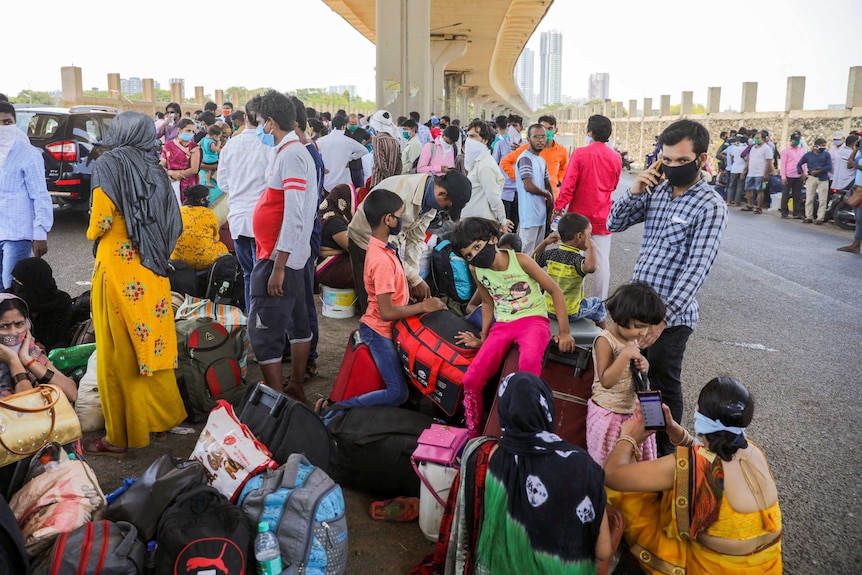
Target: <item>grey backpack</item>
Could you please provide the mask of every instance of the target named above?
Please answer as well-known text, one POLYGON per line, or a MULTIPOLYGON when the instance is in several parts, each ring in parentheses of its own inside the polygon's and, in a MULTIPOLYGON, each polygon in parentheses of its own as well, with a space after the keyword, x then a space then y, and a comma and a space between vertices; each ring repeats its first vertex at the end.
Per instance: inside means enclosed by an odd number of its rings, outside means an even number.
POLYGON ((237 503, 254 525, 266 520, 279 541, 284 575, 291 575, 308 572, 321 573, 328 575, 342 575, 346 573, 348 545, 344 498, 340 486, 333 481, 325 471, 313 465, 300 453, 291 454, 284 466, 252 477, 243 488, 237 503))
POLYGON ((52 551, 44 556, 33 566, 32 573, 36 575, 138 575, 143 572, 145 553, 145 546, 137 537, 137 530, 134 525, 122 521, 116 522, 102 520, 95 522, 89 522, 71 532, 60 535, 55 542, 52 551))

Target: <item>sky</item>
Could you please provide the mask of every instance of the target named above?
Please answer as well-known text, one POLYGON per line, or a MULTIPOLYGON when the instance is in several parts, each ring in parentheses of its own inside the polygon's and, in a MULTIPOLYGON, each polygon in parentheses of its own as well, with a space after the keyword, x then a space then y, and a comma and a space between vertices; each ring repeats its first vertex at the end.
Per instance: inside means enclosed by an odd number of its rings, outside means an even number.
MULTIPOLYGON (((542 31, 556 29, 563 33, 562 93, 575 98, 586 97, 590 73, 610 73, 610 99, 628 104, 628 100, 651 97, 656 108, 661 94, 670 94, 672 104, 680 103, 682 91, 693 90, 695 103, 705 104, 709 86, 722 86, 721 109, 740 109, 742 82, 758 81, 758 111, 784 110, 787 76, 807 76, 804 109, 824 109, 830 104, 845 104, 849 67, 862 65, 862 51, 849 32, 862 24, 862 0, 818 0, 815 8, 810 0, 667 0, 657 3, 629 0, 598 2, 587 0, 556 0, 527 45, 536 52, 535 81, 539 81, 539 38, 542 31)), ((5 26, 4 45, 17 47, 5 59, 0 76, 0 91, 14 97, 22 90, 50 91, 60 89, 60 67, 70 65, 82 67, 84 89, 107 89, 107 74, 155 79, 166 90, 172 77, 185 78, 186 97, 194 97, 194 86, 203 85, 207 94, 230 86, 273 87, 282 90, 356 84, 359 96, 374 100, 375 47, 320 0, 284 0, 278 4, 261 3, 253 10, 241 10, 236 2, 209 0, 205 10, 219 21, 203 25, 203 4, 160 0, 148 0, 134 22, 126 19, 114 0, 79 0, 73 11, 58 0, 44 0, 39 10, 62 12, 63 25, 46 37, 34 38, 32 26, 5 26), (287 27, 298 20, 302 25, 290 27, 291 42, 280 41, 279 26, 287 27), (259 15, 259 20, 242 25, 248 15, 259 15), (58 31, 76 31, 66 39, 58 31)))

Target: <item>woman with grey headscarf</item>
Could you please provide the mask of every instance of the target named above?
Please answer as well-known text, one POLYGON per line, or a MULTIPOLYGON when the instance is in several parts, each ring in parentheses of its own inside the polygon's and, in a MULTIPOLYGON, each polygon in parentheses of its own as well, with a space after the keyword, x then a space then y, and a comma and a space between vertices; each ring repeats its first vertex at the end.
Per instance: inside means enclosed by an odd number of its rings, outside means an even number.
POLYGON ((372 144, 373 148, 373 166, 370 186, 372 188, 388 177, 401 174, 402 170, 401 149, 397 134, 397 128, 390 113, 385 110, 378 110, 371 118, 369 123, 375 134, 372 144))
POLYGON ((92 209, 86 237, 96 241, 95 261, 92 284, 92 311, 99 356, 97 367, 100 397, 106 421, 106 436, 84 443, 84 450, 90 454, 123 457, 128 449, 148 446, 151 432, 156 439, 163 439, 166 432, 187 417, 174 375, 177 359, 177 343, 168 277, 168 260, 182 231, 181 216, 168 176, 158 162, 155 126, 148 116, 135 112, 124 112, 113 119, 106 140, 109 150, 96 161, 92 176, 92 209))

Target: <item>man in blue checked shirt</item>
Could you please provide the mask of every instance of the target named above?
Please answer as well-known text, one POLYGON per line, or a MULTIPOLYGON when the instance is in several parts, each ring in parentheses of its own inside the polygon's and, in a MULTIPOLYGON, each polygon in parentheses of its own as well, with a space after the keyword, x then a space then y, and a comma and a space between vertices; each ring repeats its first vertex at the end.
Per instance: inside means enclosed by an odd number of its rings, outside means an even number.
MULTIPOLYGON (((706 161, 710 135, 706 128, 694 121, 682 120, 669 125, 659 137, 662 153, 661 158, 637 176, 631 188, 613 204, 607 220, 607 229, 612 232, 621 232, 638 223, 644 222, 644 233, 632 280, 647 283, 659 293, 667 308, 664 321, 651 329, 646 338, 638 342, 650 364, 649 377, 653 389, 659 389, 676 422, 680 422, 683 414, 683 401, 681 385, 681 368, 687 341, 697 323, 699 310, 695 296, 709 273, 718 251, 727 218, 727 208, 721 197, 699 174, 706 161)), ((659 456, 671 453, 675 449, 664 432, 658 432, 657 437, 659 456)))
POLYGON ((12 285, 12 270, 19 260, 29 257, 32 252, 35 257, 42 257, 47 251, 47 234, 53 226, 53 210, 51 198, 46 187, 44 162, 40 151, 26 142, 16 124, 16 114, 14 106, 7 102, 0 102, 0 209, 3 216, 0 220, 0 274, 4 291, 12 285))

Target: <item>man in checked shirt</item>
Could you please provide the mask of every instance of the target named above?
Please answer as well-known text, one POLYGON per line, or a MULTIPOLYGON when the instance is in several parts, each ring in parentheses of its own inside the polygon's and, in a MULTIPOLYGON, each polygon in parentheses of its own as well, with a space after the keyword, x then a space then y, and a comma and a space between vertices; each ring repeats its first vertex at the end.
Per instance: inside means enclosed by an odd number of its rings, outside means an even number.
MULTIPOLYGON (((661 390, 663 400, 670 408, 674 420, 680 423, 683 413, 683 401, 681 383, 681 369, 688 338, 696 327, 699 311, 695 296, 709 273, 718 251, 727 218, 725 202, 699 174, 706 161, 710 132, 700 124, 689 120, 681 120, 668 126, 658 139, 662 150, 660 159, 637 175, 631 188, 614 202, 607 220, 607 229, 612 232, 621 232, 638 223, 644 222, 643 238, 631 280, 647 283, 659 293, 667 308, 665 321, 651 328, 646 338, 638 342, 649 363, 649 378, 653 389, 661 390)), ((656 436, 659 456, 672 453, 674 448, 663 431, 656 436)))

